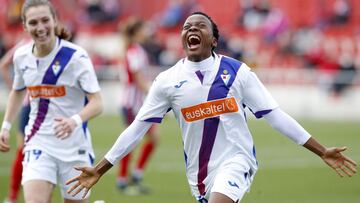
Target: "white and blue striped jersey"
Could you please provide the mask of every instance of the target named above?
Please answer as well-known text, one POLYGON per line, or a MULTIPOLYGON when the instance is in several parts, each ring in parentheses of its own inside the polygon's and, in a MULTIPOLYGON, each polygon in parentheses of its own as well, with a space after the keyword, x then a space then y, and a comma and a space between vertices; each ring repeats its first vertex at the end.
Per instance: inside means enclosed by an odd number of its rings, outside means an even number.
POLYGON ((89 130, 86 122, 81 126, 76 127, 72 134, 68 138, 63 140, 56 138, 54 131, 54 119, 60 117, 69 117, 80 112, 86 103, 86 94, 101 91, 93 68, 92 63, 86 51, 80 47, 68 41, 57 39, 56 44, 51 53, 44 57, 40 58, 35 57, 32 52, 35 43, 32 42, 21 47, 16 50, 13 60, 15 69, 15 74, 13 86, 15 90, 27 89, 30 95, 31 111, 29 117, 29 122, 25 130, 25 151, 34 149, 43 150, 52 156, 64 161, 82 160, 88 161, 90 157, 94 157, 89 130))
POLYGON ((142 121, 155 122, 161 122, 166 112, 172 109, 181 129, 185 157, 187 178, 194 196, 204 196, 211 186, 215 175, 221 164, 236 156, 242 156, 250 167, 249 174, 254 174, 257 169, 257 161, 252 137, 247 125, 245 110, 247 106, 258 119, 278 107, 277 103, 246 64, 228 57, 215 54, 204 61, 198 62, 191 62, 184 58, 171 68, 159 74, 155 80, 143 105, 135 119, 142 121))

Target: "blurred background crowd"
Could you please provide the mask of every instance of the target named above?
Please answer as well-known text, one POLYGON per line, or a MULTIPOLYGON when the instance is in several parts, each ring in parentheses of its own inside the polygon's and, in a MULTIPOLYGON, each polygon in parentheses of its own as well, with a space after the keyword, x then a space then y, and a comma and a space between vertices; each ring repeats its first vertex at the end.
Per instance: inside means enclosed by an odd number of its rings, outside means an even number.
MULTIPOLYGON (((150 67, 146 69, 146 74, 151 80, 161 71, 165 70, 173 65, 184 56, 180 36, 183 23, 187 16, 194 11, 202 11, 210 15, 219 27, 220 37, 216 53, 227 55, 247 63, 256 73, 283 109, 293 117, 311 121, 308 126, 313 128, 313 132, 332 143, 343 143, 349 145, 355 158, 359 158, 356 154, 358 134, 360 114, 360 0, 50 0, 57 10, 60 22, 72 32, 72 41, 86 49, 92 59, 97 76, 100 82, 105 114, 118 114, 121 98, 127 99, 122 89, 127 78, 124 56, 126 44, 121 33, 128 22, 134 17, 140 18, 146 22, 144 37, 141 44, 148 56, 150 67), (344 124, 335 123, 323 124, 328 120, 345 121, 344 124), (312 123, 313 119, 321 121, 312 123)), ((345 182, 329 179, 316 160, 309 159, 306 154, 293 156, 293 151, 288 150, 283 141, 274 139, 270 136, 259 136, 258 143, 266 150, 259 153, 264 167, 271 174, 270 179, 262 179, 249 199, 255 196, 264 197, 263 202, 272 202, 268 197, 274 197, 274 202, 310 202, 310 199, 317 202, 341 202, 345 199, 349 202, 359 202, 358 187, 360 181, 345 182), (294 168, 306 176, 317 174, 312 183, 304 182, 301 174, 288 188, 282 180, 293 179, 294 168), (307 192, 301 190, 310 186, 311 191, 318 191, 309 196, 307 192), (321 189, 326 184, 333 184, 329 191, 321 189), (302 200, 293 197, 304 195, 302 200), (280 187, 273 187, 276 180, 280 187), (287 200, 281 201, 282 196, 287 200)), ((184 202, 184 193, 179 192, 180 185, 175 182, 164 183, 165 180, 174 181, 174 177, 179 178, 183 168, 181 156, 177 159, 181 165, 174 164, 173 147, 174 139, 170 136, 163 136, 165 148, 159 147, 159 158, 155 159, 148 177, 155 183, 154 189, 162 199, 184 202), (166 189, 175 189, 170 197, 163 194, 166 189)), ((29 38, 23 31, 21 19, 21 7, 25 0, 0 0, 0 58, 18 43, 29 38)), ((120 132, 118 119, 100 117, 99 123, 95 121, 94 134, 105 135, 116 135, 120 132)), ((94 192, 96 198, 119 198, 109 186, 114 177, 110 177, 108 181, 104 181, 94 192), (104 197, 104 191, 112 195, 104 197)), ((112 136, 94 136, 96 151, 103 153, 113 140, 112 136)), ((7 155, 0 159, 0 182, 7 181, 11 157, 7 155)), ((0 115, 4 111, 9 93, 0 74, 0 115)), ((174 134, 175 125, 168 121, 164 128, 163 134, 174 134)), ((269 129, 255 126, 259 132, 269 135, 269 129)), ((4 199, 5 192, 0 192, 0 200, 4 199)), ((133 196, 128 202, 134 202, 133 196)), ((188 188, 182 190, 188 192, 188 188)))
MULTIPOLYGON (((359 85, 359 80, 356 73, 360 66, 360 9, 360 1, 356 0, 216 0, 65 0, 51 0, 59 12, 60 20, 74 33, 73 40, 77 43, 86 48, 92 57, 99 79, 118 79, 118 68, 121 63, 121 39, 119 35, 119 30, 123 22, 130 16, 142 17, 147 23, 147 36, 143 44, 149 55, 151 65, 157 70, 163 70, 174 64, 183 54, 180 39, 180 32, 185 16, 194 11, 201 10, 213 17, 220 30, 220 41, 216 52, 225 54, 245 62, 258 71, 264 83, 293 84, 309 84, 318 83, 327 85, 327 90, 336 97, 340 95, 350 86, 359 85)), ((24 0, 0 0, 0 56, 13 46, 24 37, 20 18, 21 6, 24 0)))

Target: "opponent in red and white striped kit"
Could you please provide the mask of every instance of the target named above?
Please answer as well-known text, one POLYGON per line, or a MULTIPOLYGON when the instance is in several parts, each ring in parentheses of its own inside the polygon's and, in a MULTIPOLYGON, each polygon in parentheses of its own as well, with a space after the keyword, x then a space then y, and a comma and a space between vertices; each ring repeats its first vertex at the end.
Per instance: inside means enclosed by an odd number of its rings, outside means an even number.
MULTIPOLYGON (((145 74, 149 66, 148 57, 146 52, 140 43, 145 39, 146 35, 145 31, 146 26, 145 22, 137 18, 129 18, 124 24, 122 32, 125 51, 124 57, 125 81, 123 84, 123 90, 121 93, 121 111, 125 125, 128 126, 134 121, 135 117, 143 103, 145 97, 150 85, 145 74)), ((159 135, 154 124, 147 133, 146 139, 141 148, 137 162, 130 176, 129 173, 130 163, 132 157, 132 153, 128 153, 119 163, 119 169, 117 177, 117 187, 122 191, 126 193, 130 191, 128 185, 136 185, 136 191, 140 193, 148 193, 149 189, 145 187, 141 184, 143 177, 143 173, 148 162, 156 146, 159 135)))

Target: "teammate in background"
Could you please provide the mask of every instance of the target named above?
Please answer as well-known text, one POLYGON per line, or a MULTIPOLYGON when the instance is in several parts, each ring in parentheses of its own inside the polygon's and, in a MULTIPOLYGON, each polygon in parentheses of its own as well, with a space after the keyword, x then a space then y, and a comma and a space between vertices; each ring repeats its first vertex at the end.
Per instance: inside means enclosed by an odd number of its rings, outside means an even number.
POLYGON ((9 140, 9 131, 27 91, 29 92, 31 109, 28 123, 25 129, 24 155, 22 181, 25 202, 51 202, 51 195, 56 184, 60 186, 65 203, 85 203, 88 199, 81 199, 81 195, 73 197, 65 193, 69 186, 65 185, 66 179, 80 173, 72 168, 77 165, 92 165, 94 155, 91 143, 91 138, 86 122, 102 112, 102 104, 100 90, 91 60, 84 49, 66 40, 71 36, 63 29, 57 29, 59 24, 52 4, 46 0, 26 0, 22 8, 22 19, 25 30, 31 37, 33 41, 17 49, 14 54, 13 61, 15 75, 0 133, 0 151, 5 152, 10 151, 9 140))
MULTIPOLYGON (((17 134, 17 146, 15 158, 12 165, 10 180, 8 197, 3 203, 15 203, 17 200, 19 192, 21 187, 22 167, 23 155, 22 150, 23 152, 24 135, 25 137, 24 131, 26 126, 28 122, 30 110, 30 103, 28 95, 27 95, 24 100, 23 104, 20 111, 19 122, 17 134)), ((9 70, 12 67, 13 55, 16 49, 21 46, 25 44, 28 40, 23 40, 11 49, 1 58, 0 63, 0 70, 4 80, 7 86, 11 89, 12 83, 11 75, 9 70)))
POLYGON ((222 203, 229 203, 240 202, 245 193, 249 190, 250 186, 258 167, 252 137, 248 128, 244 108, 248 106, 257 118, 264 117, 271 126, 294 141, 316 154, 341 176, 347 175, 352 176, 356 171, 356 163, 341 153, 347 149, 343 147, 326 148, 319 143, 289 115, 282 111, 277 103, 256 76, 246 64, 226 56, 219 55, 214 52, 219 36, 217 26, 207 14, 197 12, 190 15, 185 22, 181 34, 183 47, 187 56, 171 68, 159 74, 149 91, 148 96, 133 123, 124 131, 110 150, 100 162, 94 167, 76 167, 82 174, 69 180, 68 184, 76 182, 68 192, 76 194, 85 189, 85 194, 100 178, 107 171, 120 159, 126 155, 139 141, 150 127, 152 122, 160 122, 168 109, 172 109, 181 128, 186 165, 187 178, 193 195, 199 202, 222 203))
MULTIPOLYGON (((137 18, 129 18, 122 27, 121 31, 124 41, 124 55, 123 59, 124 63, 124 72, 126 76, 124 85, 124 91, 121 98, 121 113, 126 126, 128 126, 132 123, 142 104, 146 94, 150 86, 150 83, 144 75, 144 73, 149 66, 148 58, 146 51, 142 48, 141 44, 145 39, 146 35, 145 31, 146 27, 145 22, 137 18)), ((122 158, 119 164, 119 169, 117 177, 117 185, 120 190, 126 192, 132 192, 127 190, 129 185, 133 184, 137 187, 135 192, 145 193, 149 190, 140 184, 142 180, 144 168, 154 150, 159 138, 155 125, 152 126, 147 133, 147 139, 143 145, 137 162, 131 176, 131 180, 128 180, 128 171, 130 163, 131 153, 122 158)))

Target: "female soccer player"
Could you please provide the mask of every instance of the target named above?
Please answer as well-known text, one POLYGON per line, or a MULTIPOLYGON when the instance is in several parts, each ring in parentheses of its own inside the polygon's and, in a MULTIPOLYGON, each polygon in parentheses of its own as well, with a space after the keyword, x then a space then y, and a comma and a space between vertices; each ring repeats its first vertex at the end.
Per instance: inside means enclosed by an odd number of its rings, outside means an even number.
POLYGON ((58 21, 52 4, 46 0, 26 0, 22 9, 22 18, 25 31, 29 33, 33 41, 17 49, 14 54, 15 75, 13 84, 0 133, 0 151, 9 151, 9 131, 25 95, 26 91, 30 93, 31 110, 28 124, 25 130, 25 139, 22 183, 24 191, 25 202, 51 202, 51 195, 56 183, 60 186, 65 203, 78 202, 87 202, 87 199, 81 199, 82 196, 70 196, 66 192, 69 186, 65 186, 65 181, 78 173, 73 167, 77 165, 91 165, 94 157, 90 135, 86 123, 90 119, 101 113, 102 105, 100 90, 91 60, 84 49, 64 39, 68 38, 69 33, 62 30, 58 33, 58 21))
POLYGON ((239 202, 248 190, 258 167, 252 137, 247 126, 244 108, 248 106, 257 118, 264 117, 271 126, 299 144, 305 147, 319 156, 341 176, 346 175, 350 176, 356 173, 356 163, 340 153, 347 148, 327 148, 319 143, 293 119, 280 109, 278 105, 256 76, 246 64, 231 58, 214 53, 219 37, 217 26, 205 13, 196 12, 190 15, 185 22, 181 34, 183 47, 187 57, 181 60, 171 68, 163 72, 156 78, 140 111, 133 123, 124 131, 110 150, 105 156, 94 168, 86 167, 78 167, 82 174, 68 181, 68 183, 77 182, 68 192, 76 194, 85 189, 85 194, 116 161, 126 155, 138 142, 153 122, 160 122, 170 107, 173 111, 181 129, 185 155, 187 177, 193 195, 199 202, 222 203, 230 203, 239 202))
MULTIPOLYGON (((144 73, 149 66, 147 54, 141 44, 144 40, 146 36, 145 29, 145 22, 140 19, 131 17, 124 24, 121 31, 124 41, 124 55, 123 59, 124 63, 125 81, 121 104, 122 108, 121 111, 126 126, 128 126, 132 123, 142 104, 146 94, 148 91, 150 84, 144 75, 144 73)), ((117 182, 117 187, 122 191, 126 193, 129 185, 133 185, 136 186, 136 191, 140 193, 147 193, 148 189, 140 184, 143 176, 143 172, 148 161, 156 146, 159 136, 159 135, 154 124, 146 134, 148 135, 145 143, 143 144, 142 149, 135 167, 131 176, 131 180, 128 180, 128 171, 130 163, 131 153, 129 153, 120 161, 117 182)))

